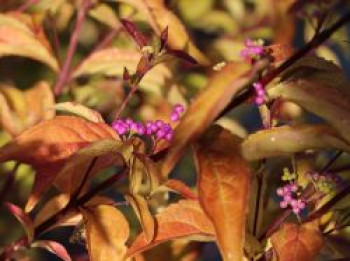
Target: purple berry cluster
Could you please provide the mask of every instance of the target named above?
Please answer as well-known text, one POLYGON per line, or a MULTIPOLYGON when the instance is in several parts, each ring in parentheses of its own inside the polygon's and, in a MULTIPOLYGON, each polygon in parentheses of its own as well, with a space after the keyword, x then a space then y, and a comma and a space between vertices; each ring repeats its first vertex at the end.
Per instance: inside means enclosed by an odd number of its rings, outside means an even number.
MULTIPOLYGON (((149 136, 153 139, 157 141, 162 140, 170 141, 173 136, 173 129, 170 124, 160 120, 153 121, 149 121, 145 123, 137 122, 130 118, 124 119, 118 119, 111 124, 113 128, 120 136, 124 136, 131 134, 137 134, 143 136, 149 136)), ((177 103, 174 107, 170 117, 171 122, 178 122, 182 113, 185 111, 184 106, 181 105, 177 103)))
POLYGON ((266 93, 263 85, 261 82, 252 83, 256 93, 255 101, 256 105, 260 106, 266 102, 266 93))
POLYGON ((241 52, 241 55, 244 59, 247 62, 251 63, 255 61, 260 59, 263 55, 264 56, 266 51, 263 45, 263 42, 258 40, 256 41, 254 41, 250 39, 246 39, 245 44, 246 49, 245 47, 241 52))
POLYGON ((304 200, 298 198, 298 193, 297 195, 298 190, 298 186, 293 182, 277 189, 277 195, 283 198, 283 199, 280 203, 280 207, 283 208, 287 208, 289 205, 292 209, 292 210, 295 214, 299 214, 306 206, 306 204, 304 200))

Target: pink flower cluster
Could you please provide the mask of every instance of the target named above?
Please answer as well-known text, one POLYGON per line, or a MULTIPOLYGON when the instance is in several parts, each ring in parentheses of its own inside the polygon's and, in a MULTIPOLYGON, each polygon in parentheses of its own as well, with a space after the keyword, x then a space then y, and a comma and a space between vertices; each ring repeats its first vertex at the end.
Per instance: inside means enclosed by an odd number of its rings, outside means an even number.
POLYGON ((295 214, 299 214, 306 206, 305 201, 302 201, 304 200, 298 198, 297 191, 298 191, 298 187, 295 183, 291 183, 277 189, 277 195, 278 195, 284 199, 280 202, 280 207, 283 208, 287 208, 289 205, 292 209, 292 210, 295 214))
POLYGON ((241 52, 241 57, 243 57, 244 58, 246 62, 253 62, 261 58, 265 53, 265 49, 262 42, 260 41, 254 41, 250 39, 246 39, 245 44, 245 48, 241 52))
MULTIPOLYGON (((145 123, 137 122, 130 118, 124 119, 118 119, 112 123, 112 128, 121 136, 131 134, 137 134, 143 136, 149 136, 155 140, 163 140, 170 141, 173 136, 173 130, 170 124, 160 120, 153 121, 149 121, 145 123)), ((177 103, 174 107, 170 117, 171 122, 176 122, 180 120, 180 116, 185 110, 183 106, 177 103)))
POLYGON ((266 101, 266 93, 263 84, 261 82, 252 83, 256 93, 255 102, 258 106, 259 106, 265 103, 266 101))

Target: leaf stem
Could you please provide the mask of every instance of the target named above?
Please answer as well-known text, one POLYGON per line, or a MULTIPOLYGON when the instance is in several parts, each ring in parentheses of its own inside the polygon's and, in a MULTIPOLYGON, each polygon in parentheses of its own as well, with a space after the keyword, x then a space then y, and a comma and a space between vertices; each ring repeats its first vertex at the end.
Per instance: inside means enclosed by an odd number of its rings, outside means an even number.
POLYGON ((119 108, 116 114, 115 119, 118 119, 125 108, 127 104, 128 104, 131 99, 133 95, 136 91, 137 89, 137 85, 133 84, 130 88, 130 90, 126 97, 119 108))
POLYGON ((61 71, 58 77, 58 79, 54 88, 55 95, 58 96, 61 94, 65 85, 69 80, 71 72, 70 72, 72 60, 78 45, 78 40, 82 27, 91 4, 90 0, 84 0, 82 7, 78 9, 77 17, 74 29, 70 39, 69 45, 65 61, 61 71))

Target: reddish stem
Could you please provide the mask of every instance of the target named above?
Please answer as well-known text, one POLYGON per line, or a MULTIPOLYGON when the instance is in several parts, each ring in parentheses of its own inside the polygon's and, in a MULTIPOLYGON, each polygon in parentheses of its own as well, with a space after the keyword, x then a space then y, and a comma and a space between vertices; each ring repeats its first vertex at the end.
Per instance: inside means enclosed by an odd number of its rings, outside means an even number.
POLYGON ((74 56, 78 44, 78 40, 82 27, 91 4, 90 0, 85 0, 83 3, 82 7, 78 9, 78 11, 76 23, 72 34, 70 39, 69 46, 64 64, 60 73, 58 79, 54 88, 55 95, 58 96, 61 94, 66 83, 69 82, 71 72, 70 72, 72 60, 74 56))

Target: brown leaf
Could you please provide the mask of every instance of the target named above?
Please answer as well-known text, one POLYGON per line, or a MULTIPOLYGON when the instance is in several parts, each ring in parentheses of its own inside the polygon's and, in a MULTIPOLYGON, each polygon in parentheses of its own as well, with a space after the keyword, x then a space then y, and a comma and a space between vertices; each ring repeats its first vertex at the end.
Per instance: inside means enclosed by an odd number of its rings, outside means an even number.
POLYGON ((113 206, 101 205, 93 208, 88 208, 80 209, 84 217, 86 228, 86 238, 89 255, 91 261, 121 260, 123 260, 127 249, 125 244, 130 234, 128 222, 120 211, 113 206))
POLYGON ((271 240, 272 244, 274 248, 274 254, 277 260, 285 261, 314 260, 320 251, 323 245, 323 239, 320 231, 317 224, 315 222, 311 223, 306 223, 300 226, 296 224, 288 223, 284 224, 281 229, 272 235, 271 240))
POLYGON ((127 201, 129 202, 137 216, 140 222, 147 241, 149 243, 153 240, 155 233, 155 220, 150 211, 146 200, 143 196, 139 195, 133 195, 125 194, 124 196, 127 201))
POLYGON ((107 125, 102 123, 92 123, 77 117, 65 116, 59 116, 53 119, 45 121, 26 131, 5 146, 0 149, 0 162, 14 160, 31 165, 35 168, 37 172, 32 193, 26 207, 26 211, 30 211, 34 206, 44 192, 51 184, 61 169, 68 157, 78 150, 90 144, 91 142, 104 139, 117 139, 117 135, 113 129, 107 125))
POLYGON ((141 233, 135 240, 127 252, 127 256, 132 256, 155 246, 159 244, 177 238, 198 235, 213 237, 215 233, 211 222, 204 213, 197 201, 187 200, 182 200, 177 203, 171 205, 156 216, 157 228, 154 240, 150 243, 147 241, 145 233, 141 233))
POLYGON ((38 240, 40 241, 36 241, 30 246, 35 247, 37 247, 45 249, 65 261, 70 261, 72 260, 64 246, 57 242, 49 240, 38 240))
POLYGON ((214 74, 210 79, 207 85, 204 89, 195 99, 189 107, 186 113, 175 130, 175 133, 166 158, 162 166, 162 175, 167 176, 181 156, 185 148, 205 131, 231 101, 234 96, 240 91, 247 87, 248 83, 252 82, 250 79, 255 73, 255 71, 250 69, 250 66, 245 63, 229 63, 220 71, 214 74))
POLYGON ((225 260, 243 260, 243 250, 245 239, 245 227, 251 174, 247 163, 240 154, 240 139, 220 127, 216 126, 207 132, 195 147, 195 156, 198 175, 198 182, 199 200, 205 212, 213 222, 215 228, 218 244, 224 261, 225 260))

